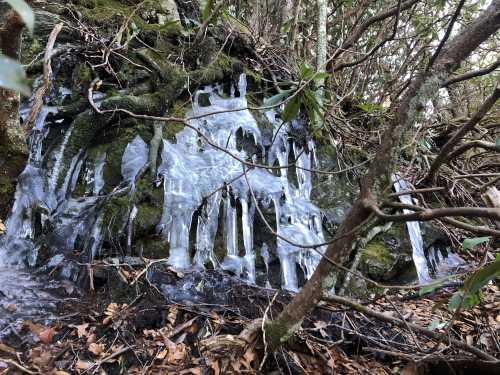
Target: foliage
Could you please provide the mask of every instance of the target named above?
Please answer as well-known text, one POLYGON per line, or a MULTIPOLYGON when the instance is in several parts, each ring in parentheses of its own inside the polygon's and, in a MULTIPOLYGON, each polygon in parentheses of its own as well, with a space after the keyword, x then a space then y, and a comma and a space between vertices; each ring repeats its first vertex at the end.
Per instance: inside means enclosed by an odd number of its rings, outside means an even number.
POLYGON ((0 86, 11 90, 18 91, 26 95, 29 95, 30 91, 29 87, 25 84, 25 73, 21 65, 16 61, 5 56, 0 54, 0 86))
POLYGON ((500 255, 498 255, 495 261, 483 267, 475 272, 470 276, 466 280, 463 288, 452 296, 448 304, 448 308, 451 310, 456 310, 461 306, 466 309, 474 306, 481 302, 482 297, 481 288, 487 284, 490 281, 500 276, 500 255))
MULTIPOLYGON (((289 122, 295 119, 299 114, 302 107, 304 109, 310 121, 314 124, 316 119, 321 113, 321 107, 317 92, 319 91, 314 87, 313 82, 315 80, 323 79, 329 76, 329 73, 323 72, 317 72, 310 66, 304 63, 299 66, 299 75, 300 81, 299 85, 293 85, 291 89, 285 90, 263 101, 265 106, 277 106, 280 104, 286 103, 281 116, 284 122, 289 122)), ((283 82, 285 85, 287 82, 283 82)))
MULTIPOLYGON (((29 95, 30 91, 29 87, 25 84, 25 73, 21 65, 16 61, 5 56, 0 53, 0 86, 9 89, 20 92, 26 95, 29 95)), ((34 15, 28 4, 23 0, 5 0, 22 18, 27 28, 32 34, 34 27, 34 15)))

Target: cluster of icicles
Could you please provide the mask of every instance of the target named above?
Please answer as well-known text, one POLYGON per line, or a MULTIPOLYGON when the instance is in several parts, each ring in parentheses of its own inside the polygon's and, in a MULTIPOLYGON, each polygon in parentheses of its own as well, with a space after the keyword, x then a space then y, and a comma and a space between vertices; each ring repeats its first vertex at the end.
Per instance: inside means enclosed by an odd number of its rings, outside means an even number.
MULTIPOLYGON (((276 215, 277 251, 282 273, 282 287, 289 290, 298 290, 296 263, 300 266, 307 279, 311 276, 320 259, 324 247, 319 247, 316 251, 296 246, 292 244, 307 246, 325 243, 321 222, 321 212, 310 200, 312 185, 310 168, 314 158, 314 145, 311 141, 305 150, 295 144, 291 147, 287 135, 287 129, 272 111, 265 114, 274 126, 274 141, 268 150, 266 160, 259 161, 269 166, 279 165, 275 173, 263 167, 249 168, 240 161, 249 159, 244 150, 238 150, 237 133, 252 139, 265 155, 262 136, 256 121, 249 110, 229 111, 247 107, 245 75, 241 75, 238 87, 239 96, 235 96, 234 88, 229 98, 222 98, 221 87, 208 87, 195 94, 192 112, 187 114, 188 118, 198 118, 189 121, 190 125, 176 135, 176 144, 163 140, 162 161, 158 171, 164 182, 164 201, 163 214, 158 227, 170 245, 170 264, 180 269, 192 266, 203 267, 210 261, 215 268, 221 267, 254 282, 256 278, 253 233, 254 218, 259 207, 266 209, 272 206, 276 215), (214 253, 214 244, 221 213, 223 217, 226 252, 224 259, 217 259, 214 253), (189 235, 195 211, 202 207, 202 212, 197 215, 197 226, 194 259, 189 256, 189 235), (287 175, 289 155, 292 151, 296 162, 297 188, 290 183, 287 175), (209 106, 200 106, 200 95, 208 96, 209 106), (244 251, 240 251, 240 241, 238 227, 240 227, 244 251), (211 142, 199 138, 199 132, 205 135, 211 142), (241 205, 241 218, 237 213, 237 204, 241 205), (217 111, 217 115, 206 115, 217 111)), ((260 254, 268 269, 269 256, 265 246, 260 254)), ((258 161, 256 154, 251 160, 258 161)))
MULTIPOLYGON (((273 111, 265 113, 275 128, 272 145, 265 151, 257 122, 248 110, 228 111, 247 107, 245 75, 241 75, 237 89, 233 88, 229 98, 224 98, 221 86, 209 87, 196 93, 192 110, 188 117, 203 116, 189 122, 190 126, 177 134, 175 144, 163 139, 158 176, 163 180, 164 196, 163 214, 157 228, 169 246, 169 263, 175 268, 184 269, 192 266, 202 268, 210 262, 214 267, 229 270, 251 282, 256 280, 253 226, 257 205, 266 212, 274 211, 276 216, 277 254, 281 265, 283 289, 298 290, 297 263, 309 279, 317 265, 324 247, 307 249, 290 243, 306 246, 324 243, 320 211, 310 200, 312 185, 310 168, 315 158, 314 144, 310 142, 304 149, 289 142, 288 128, 299 124, 283 125, 273 111), (219 215, 223 215, 226 252, 224 259, 218 259, 214 253, 214 243, 219 223, 219 215), (250 155, 237 147, 237 137, 250 137, 262 152, 260 156, 250 155), (297 188, 289 182, 287 163, 292 152, 295 160, 297 188), (190 229, 194 218, 198 218, 194 257, 190 258, 190 229), (251 159, 275 168, 270 169, 259 167, 251 168, 240 161, 251 159), (211 105, 201 106, 198 99, 204 94, 211 105), (202 116, 213 112, 220 112, 214 115, 202 116)), ((52 107, 44 107, 30 136, 30 157, 25 169, 19 178, 13 209, 6 225, 7 231, 0 244, 0 262, 11 264, 34 263, 37 255, 36 227, 51 228, 51 232, 44 242, 61 253, 73 251, 77 242, 93 258, 99 254, 103 241, 103 201, 108 197, 100 194, 104 186, 103 170, 107 154, 103 153, 95 158, 93 164, 85 161, 87 157, 83 149, 70 160, 67 169, 63 167, 65 150, 72 133, 72 126, 68 129, 59 145, 49 156, 51 162, 47 164, 43 149, 43 143, 50 130, 46 123, 47 116, 57 110, 52 107), (87 189, 82 197, 72 197, 81 174, 87 189)), ((122 158, 122 191, 126 186, 130 191, 131 202, 126 226, 128 248, 132 243, 133 222, 138 211, 133 201, 135 181, 141 170, 147 167, 149 147, 138 135, 127 147, 122 158)), ((265 244, 260 253, 267 270, 270 257, 265 244)))
MULTIPOLYGON (((311 168, 316 162, 315 147, 312 141, 302 146, 289 140, 290 127, 300 127, 300 123, 283 124, 274 111, 265 112, 266 116, 274 128, 272 142, 265 143, 256 121, 247 108, 245 75, 241 75, 237 90, 233 87, 229 98, 225 97, 220 86, 210 86, 195 94, 192 111, 187 115, 190 124, 176 135, 176 143, 162 140, 161 164, 157 170, 159 181, 163 180, 164 198, 163 214, 157 227, 169 249, 169 263, 178 270, 193 267, 203 269, 207 264, 230 271, 250 282, 256 282, 256 257, 253 226, 256 214, 275 212, 274 231, 278 234, 276 247, 281 269, 282 288, 295 291, 299 288, 297 265, 302 269, 305 277, 310 278, 325 251, 320 209, 311 202, 312 179, 311 168), (223 230, 226 250, 224 258, 219 260, 214 251, 216 233, 223 230), (242 138, 251 140, 260 152, 250 156, 238 145, 242 138), (190 231, 193 221, 197 219, 194 257, 190 257, 190 231), (296 185, 290 182, 288 159, 294 159, 296 185), (209 105, 203 107, 200 103, 202 95, 208 99, 209 105), (253 167, 241 161, 251 160, 260 166, 253 167), (219 215, 223 217, 223 228, 219 228, 219 215)), ((73 129, 70 125, 58 147, 47 155, 43 154, 43 143, 50 130, 46 123, 47 114, 57 112, 55 107, 43 107, 29 139, 30 149, 29 161, 19 178, 13 209, 6 224, 7 232, 0 241, 0 266, 35 262, 38 250, 37 235, 40 231, 48 232, 44 242, 59 254, 73 251, 77 243, 92 259, 99 254, 104 240, 104 207, 110 195, 128 190, 130 199, 128 218, 122 226, 127 234, 127 247, 130 251, 133 241, 133 224, 138 211, 134 203, 135 181, 148 164, 150 149, 139 135, 127 145, 123 156, 121 170, 123 182, 108 195, 100 194, 105 184, 103 177, 106 155, 103 151, 89 162, 84 148, 74 155, 65 168, 64 154, 73 129), (73 197, 78 181, 83 179, 85 186, 84 196, 73 197)), ((425 282, 430 279, 418 223, 408 223, 414 258, 420 281, 425 282)), ((268 247, 265 243, 259 253, 268 274, 270 256, 268 247)), ((403 182, 395 184, 397 190, 404 190, 408 187, 403 182)), ((402 195, 402 201, 412 198, 402 195)))

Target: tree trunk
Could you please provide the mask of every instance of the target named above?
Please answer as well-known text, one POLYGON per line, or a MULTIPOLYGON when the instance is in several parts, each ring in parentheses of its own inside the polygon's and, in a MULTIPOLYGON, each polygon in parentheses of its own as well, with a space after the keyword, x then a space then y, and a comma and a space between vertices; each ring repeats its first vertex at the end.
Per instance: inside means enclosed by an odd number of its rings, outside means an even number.
POLYGON ((393 108, 395 114, 388 128, 382 137, 383 141, 368 171, 361 181, 361 191, 352 208, 339 228, 333 242, 328 247, 325 254, 313 275, 297 295, 285 308, 277 318, 266 325, 265 334, 267 343, 271 349, 275 349, 289 338, 300 327, 305 315, 315 307, 322 297, 324 292, 334 287, 335 268, 326 258, 341 264, 349 256, 357 229, 361 227, 370 216, 372 212, 366 203, 375 201, 377 193, 389 190, 391 173, 396 153, 405 130, 410 129, 416 120, 418 113, 424 109, 425 104, 438 90, 452 71, 456 70, 460 63, 472 53, 478 46, 499 29, 500 25, 500 0, 493 0, 489 7, 445 46, 431 68, 421 72, 410 85, 398 103, 394 103, 393 108))
MULTIPOLYGON (((0 88, 0 217, 4 217, 8 212, 8 204, 12 197, 15 185, 12 180, 21 172, 24 165, 27 154, 27 147, 24 133, 20 125, 19 117, 20 95, 14 91, 0 88)), ((20 16, 15 11, 10 11, 5 15, 3 27, 0 30, 0 51, 5 55, 14 59, 19 59, 20 52, 22 31, 24 24, 20 16)))
MULTIPOLYGON (((327 0, 317 0, 318 16, 317 31, 316 66, 318 72, 325 72, 327 60, 327 0)), ((316 80, 318 88, 317 93, 318 102, 320 109, 320 115, 319 124, 322 124, 323 120, 323 113, 324 94, 325 78, 321 78, 316 80)))

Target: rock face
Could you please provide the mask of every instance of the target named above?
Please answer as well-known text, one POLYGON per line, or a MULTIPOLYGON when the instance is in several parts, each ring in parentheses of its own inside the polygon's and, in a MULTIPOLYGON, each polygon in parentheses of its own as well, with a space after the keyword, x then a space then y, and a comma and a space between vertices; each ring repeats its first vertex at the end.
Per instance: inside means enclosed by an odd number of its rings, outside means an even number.
MULTIPOLYGON (((184 51, 177 7, 172 0, 164 0, 135 11, 134 6, 112 1, 92 2, 77 9, 84 22, 115 30, 128 15, 135 26, 117 38, 106 33, 104 40, 123 52, 110 55, 108 63, 100 57, 87 57, 100 48, 96 40, 86 46, 77 36, 62 35, 63 41, 72 40, 72 45, 61 45, 53 61, 54 83, 30 139, 30 154, 16 190, 16 199, 1 246, 7 259, 17 253, 16 263, 42 263, 59 254, 79 262, 87 262, 97 257, 134 255, 157 259, 168 258, 177 265, 220 267, 262 285, 283 286, 295 290, 312 272, 320 257, 311 250, 302 250, 270 233, 240 179, 225 189, 223 185, 241 170, 240 163, 226 160, 216 153, 181 122, 160 123, 112 111, 119 108, 138 114, 183 118, 207 112, 206 102, 214 108, 233 109, 249 100, 262 100, 254 94, 261 89, 255 75, 248 74, 249 93, 245 97, 246 83, 238 79, 244 70, 242 62, 221 48, 225 38, 208 38, 184 51), (93 102, 105 114, 99 114, 89 105, 87 95, 91 82, 99 75, 105 82, 94 89, 93 102), (141 42, 134 40, 134 33, 141 33, 141 42), (213 189, 216 193, 205 197, 213 189)), ((304 244, 321 243, 332 237, 357 193, 357 170, 337 173, 342 167, 333 146, 319 142, 314 145, 306 126, 276 126, 280 120, 274 114, 246 110, 225 117, 191 121, 189 125, 210 135, 219 147, 227 147, 236 154, 260 163, 288 167, 272 171, 253 169, 247 173, 265 220, 284 237, 304 244), (321 174, 310 173, 311 168, 334 172, 321 174)), ((393 227, 364 244, 359 269, 376 280, 411 277, 411 249, 405 229, 393 227)), ((43 24, 35 39, 25 41, 32 47, 23 58, 28 63, 39 53, 52 24, 64 16, 44 11, 39 14, 43 24)), ((9 179, 5 185, 0 174, 0 192, 12 196, 15 190, 9 179)), ((361 150, 347 150, 358 164, 366 159, 361 150)), ((77 280, 79 272, 63 268, 64 276, 77 280)), ((29 72, 34 78, 41 73, 39 65, 34 64, 29 72)))

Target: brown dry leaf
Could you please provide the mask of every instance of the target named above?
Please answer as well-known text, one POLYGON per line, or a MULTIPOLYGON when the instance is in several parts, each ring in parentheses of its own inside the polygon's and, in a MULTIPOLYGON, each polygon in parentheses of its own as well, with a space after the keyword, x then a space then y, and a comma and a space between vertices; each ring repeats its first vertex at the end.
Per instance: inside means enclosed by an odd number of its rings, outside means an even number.
POLYGON ((51 375, 71 375, 68 372, 60 370, 57 370, 53 372, 52 371, 51 375))
POLYGON ((169 309, 169 312, 167 316, 167 319, 171 325, 174 325, 176 321, 177 317, 178 310, 177 307, 174 306, 169 309))
POLYGON ((181 375, 201 375, 201 369, 199 368, 192 368, 184 370, 178 373, 181 375))
POLYGON ((0 220, 0 234, 2 234, 6 231, 6 227, 2 220, 0 220))
POLYGON ((88 361, 78 360, 76 364, 76 368, 79 372, 82 370, 86 370, 90 369, 93 365, 94 364, 88 361))
POLYGON ((34 352, 31 357, 31 360, 34 365, 40 368, 45 368, 50 362, 52 358, 52 356, 49 352, 45 351, 41 352, 34 352))
POLYGON ((218 361, 219 360, 213 360, 208 363, 208 364, 210 368, 214 371, 214 375, 219 375, 221 372, 220 365, 218 361))
POLYGON ((97 337, 96 334, 93 333, 91 334, 87 337, 86 343, 89 344, 93 343, 97 341, 97 337))
POLYGON ((39 324, 33 323, 32 321, 28 320, 26 321, 24 321, 24 326, 28 328, 31 332, 37 335, 38 335, 47 328, 39 324))
POLYGON ((88 345, 88 350, 93 354, 97 356, 98 356, 104 352, 105 350, 104 346, 101 344, 94 343, 90 343, 89 347, 88 345))
POLYGON ((56 332, 54 328, 50 327, 42 331, 38 334, 40 341, 46 344, 47 344, 51 343, 56 332))
POLYGON ((161 360, 165 359, 169 351, 168 349, 165 349, 163 350, 157 354, 155 358, 161 360))
POLYGON ((256 359, 257 355, 255 351, 255 347, 251 345, 246 351, 240 361, 244 366, 247 370, 252 370, 252 362, 256 359))
POLYGON ((77 332, 78 338, 86 337, 88 335, 87 328, 89 327, 89 323, 83 323, 85 324, 77 325, 69 325, 69 327, 74 328, 76 328, 77 332))

